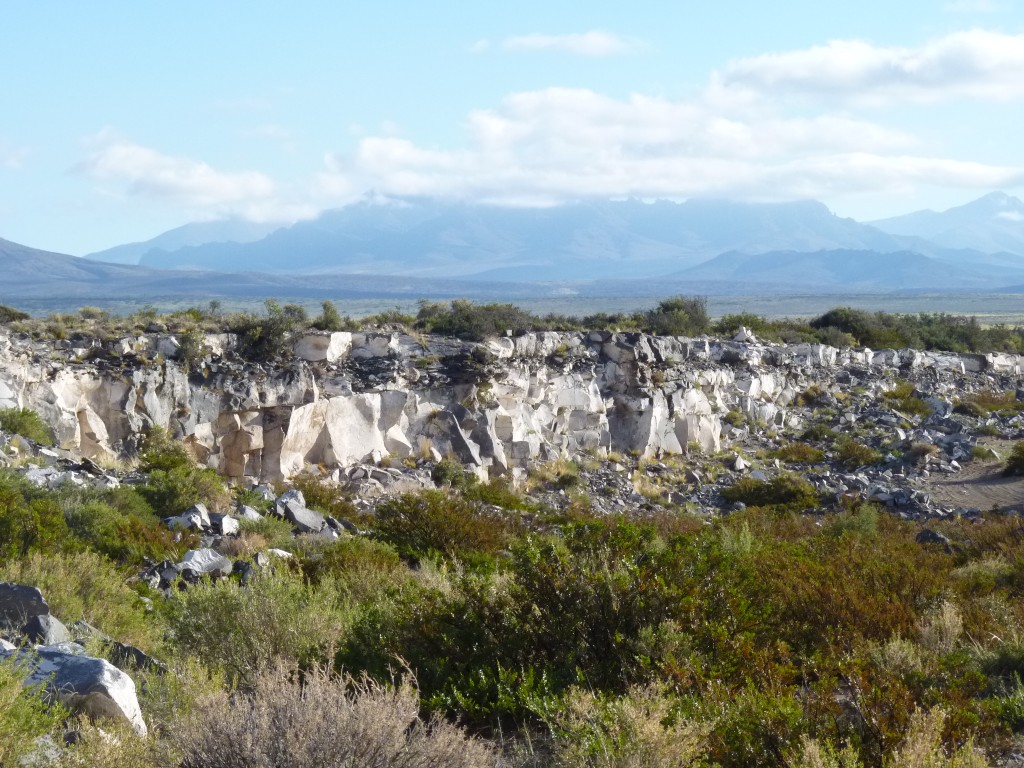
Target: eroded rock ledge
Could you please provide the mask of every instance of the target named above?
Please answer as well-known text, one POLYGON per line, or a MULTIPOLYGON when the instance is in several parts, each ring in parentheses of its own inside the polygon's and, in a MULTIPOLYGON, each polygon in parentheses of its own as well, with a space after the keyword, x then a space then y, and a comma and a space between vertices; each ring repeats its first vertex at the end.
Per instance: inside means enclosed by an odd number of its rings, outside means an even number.
POLYGON ((0 333, 0 406, 33 408, 54 428, 59 444, 91 459, 105 459, 134 454, 147 427, 155 424, 188 441, 199 459, 232 479, 276 480, 293 476, 313 464, 330 473, 358 462, 413 455, 440 457, 449 453, 490 476, 520 473, 532 462, 583 452, 627 451, 649 456, 697 449, 713 453, 737 435, 721 418, 730 410, 741 411, 750 423, 782 426, 798 418, 788 407, 812 383, 883 389, 895 374, 929 378, 933 392, 955 394, 968 380, 1002 389, 1020 382, 1021 356, 934 353, 911 350, 842 350, 818 344, 770 345, 753 341, 725 341, 608 333, 539 333, 475 343, 395 332, 306 334, 294 340, 292 358, 273 366, 247 363, 234 354, 235 338, 222 334, 205 338, 205 356, 185 369, 174 336, 148 335, 105 342, 41 342, 0 333))

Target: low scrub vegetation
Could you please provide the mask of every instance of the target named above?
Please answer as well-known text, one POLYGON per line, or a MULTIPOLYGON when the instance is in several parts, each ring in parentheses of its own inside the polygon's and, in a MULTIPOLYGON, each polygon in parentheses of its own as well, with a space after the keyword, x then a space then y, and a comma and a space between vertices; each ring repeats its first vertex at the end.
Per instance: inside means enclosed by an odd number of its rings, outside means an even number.
MULTIPOLYGON (((275 559, 253 572, 156 594, 133 579, 136 549, 116 549, 96 504, 152 516, 142 492, 116 499, 106 490, 43 491, 0 475, 8 548, 0 577, 40 586, 62 618, 83 620, 166 661, 164 675, 136 672, 152 735, 144 740, 125 734, 115 755, 90 730, 69 754, 89 765, 343 765, 373 748, 387 766, 415 754, 419 765, 592 766, 983 766, 979 750, 999 755, 1024 726, 1023 647, 1024 531, 1019 517, 992 516, 979 523, 953 518, 933 524, 951 546, 930 548, 915 541, 919 528, 866 503, 836 509, 797 474, 766 480, 740 479, 723 494, 747 506, 715 521, 690 520, 681 512, 663 516, 559 514, 523 505, 507 487, 507 507, 475 499, 480 483, 399 496, 359 522, 369 533, 337 540, 291 539, 291 559, 275 559), (33 509, 43 524, 27 526, 33 509)), ((21 744, 61 728, 52 711, 13 690, 10 666, 0 670, 0 745, 21 744)), ((157 441, 145 452, 150 465, 169 472, 185 459, 157 441)), ((244 534, 287 542, 273 516, 245 524, 244 534)), ((311 482, 303 488, 322 508, 340 511, 344 500, 311 482)))
POLYGON ((229 332, 239 335, 239 354, 259 362, 288 354, 291 334, 311 329, 329 331, 403 328, 413 333, 435 333, 470 340, 535 331, 570 331, 593 330, 634 331, 663 335, 732 337, 743 327, 764 341, 791 343, 823 343, 838 347, 907 348, 961 352, 994 352, 1024 353, 1024 328, 1004 325, 982 326, 976 318, 939 313, 910 315, 872 312, 845 307, 835 308, 812 320, 770 319, 751 313, 728 314, 712 321, 706 296, 677 296, 662 300, 651 309, 629 313, 598 313, 580 317, 555 314, 536 315, 512 304, 495 303, 479 304, 460 298, 446 303, 423 301, 414 316, 394 309, 354 320, 342 314, 332 301, 322 302, 319 314, 311 317, 304 306, 267 300, 263 312, 223 313, 215 300, 206 308, 195 307, 161 316, 151 307, 122 318, 88 306, 76 314, 53 314, 37 320, 14 308, 0 306, 0 324, 42 338, 107 340, 154 330, 175 333, 185 340, 183 350, 189 364, 197 362, 205 353, 200 342, 202 333, 229 332))

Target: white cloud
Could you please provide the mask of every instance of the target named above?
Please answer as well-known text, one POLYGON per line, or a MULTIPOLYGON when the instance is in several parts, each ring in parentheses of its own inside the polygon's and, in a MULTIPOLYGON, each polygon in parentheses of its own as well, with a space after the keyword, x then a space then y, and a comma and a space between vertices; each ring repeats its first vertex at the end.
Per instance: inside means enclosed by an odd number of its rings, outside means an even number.
POLYGON ((619 55, 635 51, 639 46, 637 42, 604 31, 592 30, 587 32, 560 35, 534 34, 507 38, 502 43, 502 48, 508 51, 521 52, 550 51, 583 56, 599 57, 619 55))
POLYGON ((673 100, 637 95, 618 100, 589 90, 555 88, 510 95, 497 109, 475 111, 467 117, 468 135, 463 148, 445 149, 422 146, 405 137, 364 136, 351 156, 332 155, 318 181, 320 193, 348 198, 371 189, 383 194, 435 196, 516 205, 548 205, 572 199, 616 196, 665 197, 718 196, 765 200, 823 198, 899 190, 928 185, 989 189, 1024 184, 1024 169, 967 162, 920 152, 914 137, 875 123, 843 115, 785 117, 764 109, 721 110, 714 102, 673 100))
POLYGON ((84 161, 73 169, 98 181, 125 184, 130 194, 166 201, 192 209, 202 209, 226 212, 240 210, 246 205, 266 201, 274 195, 274 183, 267 175, 256 172, 227 172, 218 170, 205 163, 187 158, 170 156, 153 149, 103 134, 98 139, 100 146, 84 161))
POLYGON ((862 104, 881 104, 915 102, 933 102, 963 98, 1000 101, 1024 98, 1024 35, 1012 35, 982 30, 971 30, 949 34, 917 47, 878 47, 861 40, 838 40, 806 49, 774 53, 733 61, 713 77, 712 89, 746 101, 753 96, 803 96, 819 100, 843 99, 862 104))

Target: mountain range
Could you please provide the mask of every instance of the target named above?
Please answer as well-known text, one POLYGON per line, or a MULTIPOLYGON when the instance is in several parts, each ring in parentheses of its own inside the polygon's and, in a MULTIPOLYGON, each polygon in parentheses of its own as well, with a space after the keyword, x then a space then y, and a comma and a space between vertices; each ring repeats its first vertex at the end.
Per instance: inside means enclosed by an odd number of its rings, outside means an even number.
POLYGON ((519 297, 554 295, 663 295, 671 292, 742 293, 945 291, 1009 291, 1024 284, 1024 202, 1003 193, 994 193, 944 212, 922 211, 869 223, 836 216, 818 201, 763 204, 701 199, 682 202, 625 200, 578 203, 549 208, 507 208, 419 199, 361 202, 284 228, 235 220, 189 224, 142 243, 125 244, 81 258, 48 253, 0 240, 0 300, 53 296, 72 298, 175 296, 328 296, 519 297))

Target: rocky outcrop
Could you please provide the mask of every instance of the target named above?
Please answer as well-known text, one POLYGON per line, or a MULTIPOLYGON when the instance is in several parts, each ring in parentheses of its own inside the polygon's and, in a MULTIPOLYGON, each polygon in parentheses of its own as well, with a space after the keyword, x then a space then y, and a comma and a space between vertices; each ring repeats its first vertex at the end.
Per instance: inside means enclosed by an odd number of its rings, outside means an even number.
POLYGON ((368 333, 309 333, 294 340, 292 360, 274 367, 247 363, 234 356, 234 338, 222 334, 206 338, 207 356, 188 371, 173 359, 178 348, 172 337, 153 335, 108 342, 41 342, 0 335, 0 406, 33 408, 54 428, 59 444, 96 460, 134 453, 147 426, 160 425, 186 441, 200 461, 234 479, 273 480, 290 477, 313 464, 330 471, 386 457, 452 455, 490 475, 516 474, 535 461, 583 452, 633 452, 644 456, 720 449, 730 436, 721 419, 729 410, 741 411, 750 422, 782 426, 791 415, 789 405, 810 384, 842 377, 880 388, 891 373, 924 372, 935 378, 967 374, 1019 377, 1023 360, 1015 355, 960 355, 909 350, 842 350, 818 344, 760 345, 749 334, 740 342, 607 333, 540 333, 500 338, 479 344, 390 332, 368 333))

